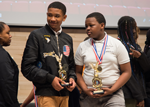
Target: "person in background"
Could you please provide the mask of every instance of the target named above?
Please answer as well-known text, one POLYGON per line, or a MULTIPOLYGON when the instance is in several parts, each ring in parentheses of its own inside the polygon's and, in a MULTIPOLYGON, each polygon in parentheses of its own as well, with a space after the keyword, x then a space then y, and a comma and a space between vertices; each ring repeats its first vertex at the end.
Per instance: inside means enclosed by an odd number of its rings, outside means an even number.
MULTIPOLYGON (((91 38, 81 43, 80 44, 77 49, 75 56, 76 71, 77 79, 77 85, 83 90, 80 97, 80 106, 83 107, 125 107, 124 96, 121 88, 129 79, 131 75, 131 70, 129 57, 127 51, 121 42, 115 38, 112 37, 108 35, 107 34, 104 30, 106 23, 104 16, 101 13, 97 12, 93 12, 87 16, 85 21, 86 33, 91 38), (101 89, 105 92, 101 94, 94 94, 93 92, 97 91, 98 90, 93 87, 92 79, 96 78, 97 79, 97 74, 100 81, 102 78, 102 85, 101 89), (82 74, 83 66, 85 65, 84 74, 82 78, 82 74), (96 75, 94 74, 95 70, 93 69, 97 69, 96 71, 96 75), (94 66, 96 67, 91 67, 91 63, 94 66), (122 72, 121 76, 120 72, 122 72)), ((98 83, 101 81, 97 82, 99 81, 95 82, 98 83)))
POLYGON ((10 55, 3 47, 4 46, 10 46, 11 40, 12 37, 10 33, 10 29, 8 25, 3 22, 0 21, 0 107, 20 107, 17 97, 18 91, 18 78, 19 72, 17 64, 15 62, 10 55))
POLYGON ((73 42, 71 36, 70 36, 62 31, 62 27, 61 26, 62 22, 66 20, 67 17, 66 12, 66 8, 64 4, 56 1, 57 2, 53 2, 48 6, 47 13, 47 24, 43 27, 39 29, 35 30, 31 32, 27 41, 23 56, 21 67, 21 71, 26 78, 31 81, 32 81, 36 88, 36 92, 35 93, 38 97, 38 107, 68 107, 69 92, 73 90, 77 84, 75 83, 76 79, 74 58, 73 47, 73 42), (62 86, 67 84, 68 81, 69 85, 70 86, 62 86), (37 63, 41 66, 42 67, 37 67, 37 63), (67 79, 63 81, 62 79, 64 79, 66 78, 67 79), (61 80, 60 76, 63 76, 61 80))
POLYGON ((147 58, 149 62, 148 65, 149 63, 149 68, 145 70, 147 71, 145 74, 145 78, 146 88, 147 98, 145 100, 145 107, 150 107, 150 28, 147 32, 146 36, 145 47, 144 48, 144 52, 147 56, 147 58))
POLYGON ((136 21, 132 17, 128 16, 124 16, 120 18, 118 22, 118 39, 123 43, 127 50, 129 54, 132 71, 132 75, 128 82, 123 86, 123 90, 125 97, 125 99, 126 107, 135 107, 139 106, 140 107, 144 107, 144 100, 146 97, 146 93, 144 79, 143 73, 147 72, 144 69, 148 67, 147 64, 148 61, 145 54, 141 51, 141 47, 137 44, 138 32, 139 31, 137 27, 136 21))

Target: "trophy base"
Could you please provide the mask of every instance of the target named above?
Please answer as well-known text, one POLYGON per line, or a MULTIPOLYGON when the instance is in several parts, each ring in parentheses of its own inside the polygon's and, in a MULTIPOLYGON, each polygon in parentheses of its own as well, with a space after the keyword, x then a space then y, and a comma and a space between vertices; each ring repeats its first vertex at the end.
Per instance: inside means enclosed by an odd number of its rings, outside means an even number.
POLYGON ((104 94, 104 90, 96 90, 98 91, 93 91, 93 94, 104 94))
POLYGON ((67 86, 71 86, 72 84, 67 83, 63 84, 61 83, 62 88, 63 87, 67 86))

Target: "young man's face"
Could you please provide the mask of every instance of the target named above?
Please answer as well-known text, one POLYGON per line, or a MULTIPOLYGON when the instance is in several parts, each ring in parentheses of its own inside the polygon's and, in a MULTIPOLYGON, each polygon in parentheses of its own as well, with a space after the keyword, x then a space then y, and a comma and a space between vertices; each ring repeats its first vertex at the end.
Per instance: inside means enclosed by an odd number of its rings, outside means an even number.
POLYGON ((60 27, 63 21, 65 21, 65 20, 67 16, 68 15, 64 15, 61 9, 53 8, 49 8, 47 14, 47 21, 49 25, 53 30, 57 32, 58 31, 60 30, 60 27))
POLYGON ((2 33, 0 35, 0 44, 3 46, 9 46, 11 42, 11 38, 12 36, 10 34, 10 30, 9 26, 4 24, 4 29, 2 33))
POLYGON ((97 40, 99 40, 103 38, 104 36, 104 23, 100 23, 102 24, 98 23, 98 22, 95 17, 89 17, 91 18, 87 18, 85 22, 86 32, 88 36, 97 40))

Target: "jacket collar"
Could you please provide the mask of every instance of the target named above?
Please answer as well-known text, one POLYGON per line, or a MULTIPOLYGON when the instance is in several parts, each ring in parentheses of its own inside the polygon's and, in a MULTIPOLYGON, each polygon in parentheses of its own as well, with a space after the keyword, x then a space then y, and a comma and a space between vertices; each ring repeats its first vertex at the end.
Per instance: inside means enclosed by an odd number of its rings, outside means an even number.
POLYGON ((61 32, 62 34, 62 27, 59 28, 61 29, 57 32, 55 32, 47 23, 45 26, 48 31, 49 32, 54 34, 55 36, 57 34, 58 36, 61 32))

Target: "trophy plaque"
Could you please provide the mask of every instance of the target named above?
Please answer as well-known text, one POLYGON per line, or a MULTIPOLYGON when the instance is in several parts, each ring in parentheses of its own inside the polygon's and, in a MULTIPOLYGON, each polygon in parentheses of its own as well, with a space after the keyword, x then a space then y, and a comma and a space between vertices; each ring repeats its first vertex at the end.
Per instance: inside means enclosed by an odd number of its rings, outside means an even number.
POLYGON ((98 61, 95 66, 92 64, 90 64, 91 66, 94 70, 94 78, 92 79, 93 87, 97 89, 96 91, 93 91, 93 94, 103 94, 104 92, 105 91, 101 89, 102 85, 102 80, 103 79, 99 78, 98 73, 102 71, 102 68, 99 64, 98 66, 98 61))

